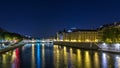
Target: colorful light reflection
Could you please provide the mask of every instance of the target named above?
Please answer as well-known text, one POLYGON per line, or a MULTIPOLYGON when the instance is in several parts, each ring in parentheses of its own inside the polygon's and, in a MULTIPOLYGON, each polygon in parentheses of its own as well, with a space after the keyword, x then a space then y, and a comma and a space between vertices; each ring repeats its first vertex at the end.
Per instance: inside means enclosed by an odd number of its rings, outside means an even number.
POLYGON ((37 44, 37 68, 40 68, 40 63, 41 65, 40 60, 40 44, 37 44))
POLYGON ((12 61, 12 68, 20 68, 20 60, 19 53, 19 49, 17 48, 14 52, 13 50, 12 61))

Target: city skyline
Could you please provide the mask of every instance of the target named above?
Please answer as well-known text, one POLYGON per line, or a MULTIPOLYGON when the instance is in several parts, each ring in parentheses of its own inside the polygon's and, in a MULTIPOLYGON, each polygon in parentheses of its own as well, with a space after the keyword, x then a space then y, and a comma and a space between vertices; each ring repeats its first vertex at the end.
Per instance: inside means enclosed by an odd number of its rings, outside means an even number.
POLYGON ((112 22, 120 21, 120 16, 119 12, 120 12, 119 6, 120 7, 119 3, 120 1, 108 1, 110 0, 102 1, 104 0, 98 1, 79 1, 75 0, 73 1, 71 0, 67 1, 62 0, 58 1, 53 0, 51 1, 29 1, 25 0, 27 1, 1 1, 0 4, 1 7, 0 8, 1 13, 0 14, 0 27, 1 27, 11 32, 15 32, 24 35, 28 35, 38 37, 47 37, 52 36, 58 31, 64 29, 68 29, 73 27, 80 28, 85 28, 87 29, 92 28, 96 28, 100 26, 100 25, 114 23, 112 22))

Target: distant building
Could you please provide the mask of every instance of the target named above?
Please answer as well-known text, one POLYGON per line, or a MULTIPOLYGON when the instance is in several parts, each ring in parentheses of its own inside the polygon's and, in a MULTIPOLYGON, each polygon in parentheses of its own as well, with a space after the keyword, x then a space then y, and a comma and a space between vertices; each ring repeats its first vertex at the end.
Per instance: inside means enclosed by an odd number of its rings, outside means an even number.
POLYGON ((61 32, 57 33, 57 40, 60 41, 73 42, 98 42, 99 37, 98 36, 98 31, 96 30, 91 30, 79 29, 75 29, 73 30, 69 30, 66 32, 61 32))
POLYGON ((114 27, 120 27, 120 22, 114 22, 116 23, 104 25, 99 28, 95 29, 82 29, 72 28, 69 30, 65 30, 57 32, 57 41, 71 42, 100 42, 103 35, 103 31, 105 28, 114 27))

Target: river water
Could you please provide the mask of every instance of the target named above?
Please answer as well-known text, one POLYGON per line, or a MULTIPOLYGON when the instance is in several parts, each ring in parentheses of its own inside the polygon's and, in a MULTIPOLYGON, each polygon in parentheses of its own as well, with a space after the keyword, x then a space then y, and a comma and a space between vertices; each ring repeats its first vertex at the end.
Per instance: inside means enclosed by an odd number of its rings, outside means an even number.
POLYGON ((14 49, 14 50, 9 51, 5 53, 0 54, 0 68, 120 68, 120 54, 116 54, 103 52, 92 50, 87 50, 79 49, 63 46, 56 45, 50 44, 35 43, 33 44, 27 44, 22 47, 14 49))

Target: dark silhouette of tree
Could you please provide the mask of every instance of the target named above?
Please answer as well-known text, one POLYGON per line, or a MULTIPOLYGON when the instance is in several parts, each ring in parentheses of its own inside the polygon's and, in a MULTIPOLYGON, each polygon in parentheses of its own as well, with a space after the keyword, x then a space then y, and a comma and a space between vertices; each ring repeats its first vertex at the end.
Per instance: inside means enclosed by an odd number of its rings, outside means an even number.
POLYGON ((120 27, 111 27, 103 29, 103 33, 102 40, 107 43, 120 43, 120 27))

